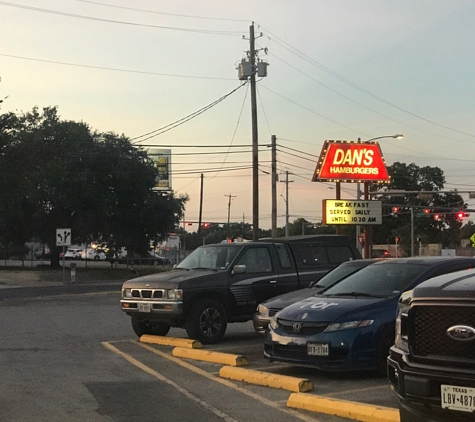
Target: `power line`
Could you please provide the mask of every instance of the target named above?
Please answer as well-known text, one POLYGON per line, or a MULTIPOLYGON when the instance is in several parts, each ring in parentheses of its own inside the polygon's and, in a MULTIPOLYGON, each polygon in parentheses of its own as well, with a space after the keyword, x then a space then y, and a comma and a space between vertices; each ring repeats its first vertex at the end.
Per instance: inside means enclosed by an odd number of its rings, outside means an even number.
POLYGON ((148 75, 159 76, 173 77, 184 78, 199 79, 216 80, 231 80, 235 81, 235 79, 229 78, 225 78, 211 77, 201 76, 183 75, 154 72, 136 70, 124 69, 108 67, 91 65, 87 65, 75 63, 70 63, 58 61, 42 59, 0 53, 0 57, 1 56, 19 59, 46 63, 53 64, 57 64, 65 66, 79 67, 86 68, 104 70, 119 72, 142 74, 148 75))
POLYGON ((248 83, 246 82, 240 85, 228 93, 204 107, 176 121, 167 125, 152 131, 136 137, 131 138, 131 142, 140 138, 147 137, 144 139, 135 142, 142 142, 164 133, 179 126, 203 113, 221 102, 227 98, 239 89, 246 85, 248 83))
POLYGON ((154 14, 158 14, 162 15, 171 16, 199 19, 214 20, 225 21, 246 22, 250 22, 247 20, 224 18, 206 17, 202 16, 190 15, 170 13, 161 12, 144 9, 135 8, 113 5, 103 3, 85 0, 76 0, 80 2, 93 4, 108 7, 136 11, 154 14))
POLYGON ((14 7, 38 12, 83 19, 102 22, 118 24, 123 25, 143 27, 184 32, 219 35, 241 35, 241 32, 233 31, 224 31, 204 30, 187 28, 183 28, 164 26, 138 23, 114 20, 95 17, 87 16, 64 12, 48 9, 46 9, 0 1, 0 5, 14 7))

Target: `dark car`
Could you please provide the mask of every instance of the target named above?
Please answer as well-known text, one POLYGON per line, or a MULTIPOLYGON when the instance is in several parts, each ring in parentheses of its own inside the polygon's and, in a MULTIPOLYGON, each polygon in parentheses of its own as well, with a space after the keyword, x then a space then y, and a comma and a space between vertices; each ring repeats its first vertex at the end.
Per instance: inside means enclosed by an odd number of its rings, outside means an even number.
POLYGON ((475 268, 433 278, 404 293, 400 298, 397 316, 395 344, 391 347, 388 359, 388 377, 392 390, 396 392, 400 400, 400 422, 427 421, 437 421, 466 422, 475 420, 475 268))
POLYGON ((324 289, 340 281, 351 274, 356 272, 370 264, 381 261, 380 259, 357 259, 359 260, 348 261, 343 263, 312 284, 307 288, 284 294, 277 296, 259 304, 256 312, 253 317, 253 321, 254 329, 258 332, 264 333, 271 319, 277 312, 294 303, 312 296, 319 293, 324 289))
POLYGON ((425 257, 423 258, 405 258, 385 260, 368 266, 318 294, 289 306, 276 314, 269 325, 264 342, 264 355, 272 361, 279 361, 313 367, 328 371, 376 370, 386 374, 386 361, 390 348, 394 342, 397 305, 401 294, 428 279, 440 275, 475 267, 475 259, 470 257, 425 257))
POLYGON ((155 252, 149 251, 146 256, 142 256, 135 254, 132 256, 127 255, 123 257, 118 257, 118 262, 122 264, 135 265, 160 265, 164 266, 170 264, 170 260, 167 258, 157 254, 155 252))

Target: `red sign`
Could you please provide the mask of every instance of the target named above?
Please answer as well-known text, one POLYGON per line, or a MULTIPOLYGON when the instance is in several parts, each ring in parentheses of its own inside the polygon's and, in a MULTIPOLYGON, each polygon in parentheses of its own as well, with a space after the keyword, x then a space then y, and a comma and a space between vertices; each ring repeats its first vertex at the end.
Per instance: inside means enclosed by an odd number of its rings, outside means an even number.
POLYGON ((327 140, 324 145, 316 168, 312 180, 314 181, 389 181, 389 177, 379 144, 380 143, 374 142, 340 141, 333 141, 327 140))

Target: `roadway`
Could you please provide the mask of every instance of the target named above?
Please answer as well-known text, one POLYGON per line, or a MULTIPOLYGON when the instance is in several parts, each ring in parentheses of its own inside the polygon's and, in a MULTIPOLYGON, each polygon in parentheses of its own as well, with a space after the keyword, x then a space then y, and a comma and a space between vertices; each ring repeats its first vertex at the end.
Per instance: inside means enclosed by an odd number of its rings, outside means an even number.
MULTIPOLYGON (((70 294, 58 287, 57 295, 50 291, 49 296, 25 298, 5 299, 0 302, 0 334, 3 339, 0 354, 4 369, 3 379, 9 381, 0 384, 0 395, 5 399, 0 409, 0 420, 17 421, 30 420, 147 421, 190 420, 201 421, 245 421, 249 420, 270 421, 343 421, 348 419, 300 409, 290 408, 286 405, 292 392, 240 381, 226 380, 219 376, 222 364, 172 356, 174 347, 139 342, 132 330, 129 317, 122 313, 119 306, 119 285, 108 292, 84 294, 70 294)), ((311 395, 392 408, 397 408, 397 397, 390 391, 387 380, 374 374, 326 374, 315 370, 282 364, 269 364, 262 355, 262 336, 253 331, 251 322, 240 324, 231 324, 223 342, 217 345, 203 347, 203 350, 243 356, 248 362, 247 369, 288 376, 308 379, 314 387, 311 395)), ((167 338, 187 338, 183 329, 172 329, 167 338)))

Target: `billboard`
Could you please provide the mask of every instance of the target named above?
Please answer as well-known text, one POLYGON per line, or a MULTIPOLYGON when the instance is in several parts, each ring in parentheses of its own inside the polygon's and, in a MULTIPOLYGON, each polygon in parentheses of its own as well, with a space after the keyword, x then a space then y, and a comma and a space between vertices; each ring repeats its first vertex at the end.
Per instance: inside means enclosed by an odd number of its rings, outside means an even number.
POLYGON ((344 141, 337 141, 327 140, 324 144, 313 176, 312 181, 326 181, 357 182, 368 181, 389 182, 389 177, 379 144, 380 143, 374 142, 344 141))
POLYGON ((156 180, 155 189, 163 191, 172 191, 171 174, 171 149, 148 148, 147 153, 149 158, 151 159, 158 170, 158 174, 156 180))

